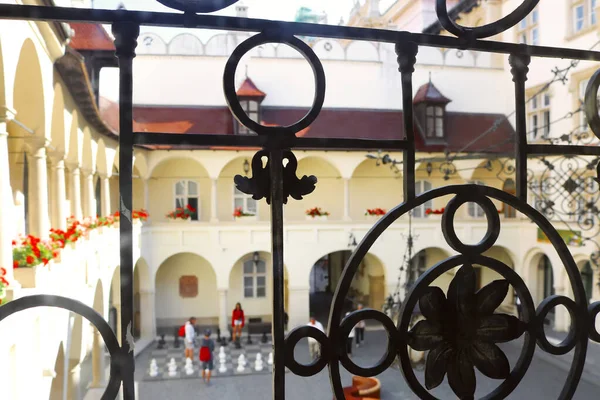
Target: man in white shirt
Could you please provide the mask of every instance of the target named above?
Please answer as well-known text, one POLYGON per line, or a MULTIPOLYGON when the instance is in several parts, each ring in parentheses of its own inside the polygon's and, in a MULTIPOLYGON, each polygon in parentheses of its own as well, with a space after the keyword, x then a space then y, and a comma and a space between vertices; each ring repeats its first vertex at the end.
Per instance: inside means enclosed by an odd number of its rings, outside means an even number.
MULTIPOLYGON (((318 341, 313 338, 309 337, 308 338, 309 351, 312 361, 319 357, 320 353, 320 345, 318 341)), ((323 332, 324 332, 323 326, 320 322, 316 320, 314 316, 311 316, 308 324, 306 325, 312 326, 318 329, 323 332)))
POLYGON ((192 317, 185 323, 185 340, 184 338, 185 346, 185 357, 193 360, 194 356, 194 346, 196 334, 195 330, 196 318, 192 317))

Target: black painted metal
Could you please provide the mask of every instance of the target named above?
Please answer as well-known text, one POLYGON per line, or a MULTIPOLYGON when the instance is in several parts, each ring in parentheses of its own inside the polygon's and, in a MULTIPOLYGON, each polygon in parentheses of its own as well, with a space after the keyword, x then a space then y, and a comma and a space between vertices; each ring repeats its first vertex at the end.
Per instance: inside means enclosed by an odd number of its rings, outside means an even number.
MULTIPOLYGON (((506 398, 517 386, 532 362, 536 341, 541 350, 555 355, 574 351, 572 366, 558 399, 570 399, 577 387, 583 368, 588 340, 600 341, 594 322, 600 310, 600 302, 588 306, 580 274, 566 245, 545 215, 526 203, 528 187, 527 159, 533 155, 600 156, 600 147, 580 145, 527 144, 524 86, 531 57, 549 57, 600 61, 600 52, 516 44, 479 40, 505 31, 527 16, 540 0, 526 0, 509 15, 496 22, 477 28, 467 28, 456 25, 448 15, 445 0, 436 0, 439 23, 456 37, 370 29, 282 22, 195 14, 220 9, 237 1, 231 0, 158 0, 185 13, 170 13, 94 10, 14 5, 0 5, 0 19, 79 21, 113 24, 120 71, 120 178, 121 345, 103 318, 82 303, 56 296, 28 296, 0 306, 0 321, 16 312, 36 306, 59 306, 88 318, 99 330, 111 354, 111 377, 103 399, 115 398, 122 382, 125 400, 134 400, 132 345, 129 341, 133 324, 132 205, 132 165, 134 144, 169 144, 183 148, 197 146, 236 146, 260 148, 252 162, 253 178, 235 177, 239 189, 258 199, 264 198, 271 204, 271 220, 273 279, 274 399, 283 400, 285 395, 285 366, 298 375, 311 376, 328 366, 333 394, 340 400, 344 398, 340 374, 340 364, 352 373, 372 377, 388 368, 398 359, 406 382, 420 399, 435 399, 429 390, 440 384, 447 373, 453 392, 461 399, 472 399, 475 388, 473 369, 477 368, 490 378, 503 380, 485 399, 506 398), (283 204, 291 197, 297 200, 314 191, 317 177, 296 177, 297 163, 292 148, 333 149, 386 149, 403 151, 405 201, 390 211, 374 225, 353 252, 341 275, 330 312, 327 334, 308 326, 296 327, 284 339, 283 278, 283 204), (412 76, 419 45, 500 53, 509 56, 515 87, 516 128, 516 164, 504 163, 501 172, 517 175, 517 196, 481 185, 446 186, 415 196, 415 144, 412 105, 412 76), (226 65, 223 78, 225 98, 238 121, 258 134, 246 136, 148 134, 132 132, 132 63, 140 24, 176 27, 236 30, 259 33, 244 42, 234 51, 226 65), (395 43, 401 76, 405 139, 392 140, 297 138, 296 134, 318 118, 325 97, 326 87, 323 67, 312 49, 295 36, 310 36, 395 43), (429 269, 411 286, 396 322, 380 311, 367 309, 354 312, 342 319, 344 302, 359 266, 371 247, 394 221, 424 203, 443 196, 453 196, 444 212, 440 225, 446 241, 459 255, 444 260, 429 269), (312 67, 316 86, 313 106, 303 119, 287 127, 268 127, 251 120, 243 111, 237 99, 233 78, 240 58, 254 47, 266 42, 285 43, 297 49, 312 67), (521 277, 507 265, 481 254, 495 244, 501 229, 501 222, 492 199, 514 208, 532 220, 550 240, 566 270, 574 297, 550 296, 535 309, 531 295, 521 277), (387 332, 388 342, 384 356, 372 367, 360 367, 348 358, 343 348, 352 326, 364 319, 378 320, 387 332), (479 244, 463 244, 454 230, 454 216, 458 207, 467 202, 475 202, 484 209, 488 222, 487 231, 479 244), (552 345, 545 336, 543 322, 547 313, 558 305, 564 305, 571 315, 572 327, 566 339, 558 345, 552 345), (320 357, 309 365, 301 365, 294 358, 294 346, 303 337, 314 337, 322 346, 320 357), (494 309, 511 285, 524 305, 521 319, 495 314, 494 309), (493 343, 512 340, 524 333, 524 345, 517 363, 509 370, 504 356, 493 343), (408 353, 408 345, 415 349, 431 349, 426 364, 426 388, 417 380, 408 353), (492 269, 503 277, 474 294, 472 264, 492 269), (460 267, 446 296, 429 286, 436 278, 454 267, 460 267), (417 302, 426 319, 409 330, 417 302), (479 307, 479 314, 472 314, 474 303, 479 307), (269 158, 265 169, 260 159, 269 158), (474 317, 465 322, 464 315, 474 317)), ((586 89, 585 111, 593 133, 600 138, 596 95, 600 79, 597 72, 586 89)), ((443 166, 446 176, 455 173, 451 158, 443 166)), ((395 160, 382 160, 397 169, 395 160)))

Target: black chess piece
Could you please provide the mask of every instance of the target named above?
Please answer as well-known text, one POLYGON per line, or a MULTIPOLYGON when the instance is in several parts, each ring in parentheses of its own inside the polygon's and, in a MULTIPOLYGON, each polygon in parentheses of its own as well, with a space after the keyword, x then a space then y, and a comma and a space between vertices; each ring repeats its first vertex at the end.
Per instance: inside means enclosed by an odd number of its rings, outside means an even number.
POLYGON ((157 349, 164 349, 166 345, 165 336, 166 335, 162 334, 161 333, 160 338, 158 342, 158 346, 157 349))
POLYGON ((235 348, 237 349, 241 349, 241 347, 240 338, 238 338, 240 337, 236 338, 235 343, 235 348))
POLYGON ((249 345, 253 344, 253 341, 252 343, 250 332, 248 331, 247 341, 246 344, 249 345))
POLYGON ((217 343, 221 343, 221 333, 220 328, 217 328, 217 343))
POLYGON ((265 344, 266 343, 268 342, 267 336, 266 332, 263 332, 261 339, 261 343, 265 344))
POLYGON ((174 348, 179 348, 180 346, 179 332, 179 328, 176 328, 174 333, 174 344, 173 342, 174 348))

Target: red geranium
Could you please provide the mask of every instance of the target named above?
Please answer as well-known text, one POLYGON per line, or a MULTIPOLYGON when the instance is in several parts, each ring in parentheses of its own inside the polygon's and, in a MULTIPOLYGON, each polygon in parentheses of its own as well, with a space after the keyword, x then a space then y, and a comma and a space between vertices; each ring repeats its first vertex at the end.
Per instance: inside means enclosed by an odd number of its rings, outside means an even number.
POLYGON ((376 208, 372 209, 367 209, 365 213, 365 215, 377 216, 381 216, 386 214, 386 210, 385 210, 381 208, 376 208))
POLYGON ((328 216, 329 214, 330 213, 326 211, 322 211, 321 208, 317 207, 312 208, 305 211, 306 215, 313 217, 313 218, 317 216, 328 216))

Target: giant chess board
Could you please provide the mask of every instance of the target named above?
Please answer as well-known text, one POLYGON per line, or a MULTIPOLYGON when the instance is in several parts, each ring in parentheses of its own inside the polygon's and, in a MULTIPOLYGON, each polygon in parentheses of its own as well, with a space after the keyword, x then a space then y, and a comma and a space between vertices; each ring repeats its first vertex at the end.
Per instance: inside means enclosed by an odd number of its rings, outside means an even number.
MULTIPOLYGON (((228 342, 224 349, 225 356, 224 361, 226 372, 220 372, 221 362, 219 354, 221 345, 215 339, 215 350, 213 356, 213 366, 212 377, 238 376, 242 375, 261 374, 271 374, 273 366, 268 364, 269 354, 273 351, 271 339, 269 335, 267 343, 262 343, 259 336, 252 344, 247 344, 245 337, 241 341, 241 348, 236 348, 235 344, 228 342), (255 367, 257 354, 261 354, 262 360, 262 371, 257 371, 255 367), (238 369, 239 365, 238 362, 240 354, 244 355, 246 363, 242 370, 238 369)), ((151 353, 149 359, 156 360, 158 372, 156 376, 151 376, 150 371, 150 365, 146 366, 144 379, 149 381, 183 379, 197 379, 201 377, 201 373, 199 357, 199 347, 194 348, 194 357, 192 361, 193 367, 193 373, 189 374, 186 372, 185 365, 184 346, 175 347, 172 341, 168 341, 164 349, 158 349, 156 342, 153 344, 154 348, 151 353), (175 375, 169 374, 169 369, 168 364, 173 358, 177 367, 175 375)))

